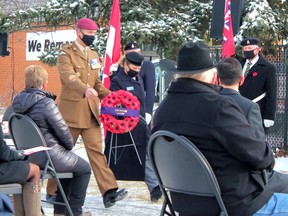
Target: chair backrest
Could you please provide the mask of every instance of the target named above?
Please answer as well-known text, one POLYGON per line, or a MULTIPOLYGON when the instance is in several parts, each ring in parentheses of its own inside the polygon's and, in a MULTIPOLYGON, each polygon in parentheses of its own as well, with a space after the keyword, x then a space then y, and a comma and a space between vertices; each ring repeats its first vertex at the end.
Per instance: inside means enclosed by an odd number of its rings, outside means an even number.
MULTIPOLYGON (((12 138, 17 149, 23 150, 35 147, 42 146, 47 146, 46 142, 43 136, 41 131, 35 122, 31 118, 26 115, 21 114, 17 113, 12 113, 9 119, 9 127, 12 138)), ((41 181, 48 178, 55 178, 57 183, 58 188, 63 197, 64 203, 56 202, 60 205, 64 205, 67 209, 70 216, 74 216, 60 181, 59 178, 73 178, 73 173, 67 172, 57 173, 50 156, 47 150, 44 150, 47 159, 46 163, 44 167, 41 171, 41 181)))
POLYGON ((162 130, 163 131, 158 131, 151 136, 148 145, 148 153, 160 186, 170 191, 192 195, 211 197, 215 197, 221 210, 221 215, 228 215, 222 199, 219 185, 213 171, 205 157, 193 143, 185 137, 171 132, 162 130))
POLYGON ((8 121, 10 116, 13 112, 12 105, 10 104, 6 109, 3 115, 2 120, 3 121, 8 121))
POLYGON ((40 146, 46 146, 46 143, 44 138, 40 130, 34 121, 29 117, 25 115, 17 113, 12 113, 9 119, 9 129, 13 140, 16 147, 21 150, 27 149, 40 146))

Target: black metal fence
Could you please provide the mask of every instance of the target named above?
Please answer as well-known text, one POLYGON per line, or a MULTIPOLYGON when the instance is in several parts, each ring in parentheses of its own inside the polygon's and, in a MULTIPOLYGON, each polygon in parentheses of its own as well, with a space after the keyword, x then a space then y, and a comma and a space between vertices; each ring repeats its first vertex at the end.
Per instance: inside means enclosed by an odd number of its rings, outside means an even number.
MULTIPOLYGON (((288 45, 284 46, 279 46, 278 51, 276 55, 270 55, 264 56, 266 60, 273 64, 275 66, 277 79, 277 106, 276 111, 275 122, 274 126, 270 128, 267 138, 267 142, 274 148, 278 148, 288 150, 288 142, 287 144, 288 136, 288 93, 287 95, 288 87, 288 51, 288 45)), ((156 74, 158 72, 158 99, 160 103, 163 100, 167 92, 169 85, 173 79, 172 74, 160 70, 160 67, 156 67, 156 74)), ((221 46, 215 46, 211 47, 211 51, 214 62, 215 63, 219 62, 221 58, 221 46)))

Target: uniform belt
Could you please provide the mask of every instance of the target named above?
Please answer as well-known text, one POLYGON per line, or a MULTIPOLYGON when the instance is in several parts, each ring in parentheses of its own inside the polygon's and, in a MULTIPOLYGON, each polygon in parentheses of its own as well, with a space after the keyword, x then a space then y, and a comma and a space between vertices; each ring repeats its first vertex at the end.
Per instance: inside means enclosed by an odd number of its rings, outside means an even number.
POLYGON ((264 92, 264 93, 257 97, 252 100, 252 101, 256 103, 262 99, 266 96, 266 92, 264 92))

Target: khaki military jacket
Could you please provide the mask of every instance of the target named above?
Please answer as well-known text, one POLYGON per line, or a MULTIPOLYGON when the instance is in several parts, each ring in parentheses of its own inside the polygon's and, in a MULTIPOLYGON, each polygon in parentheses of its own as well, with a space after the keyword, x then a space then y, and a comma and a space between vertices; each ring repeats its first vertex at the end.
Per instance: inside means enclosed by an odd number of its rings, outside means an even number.
POLYGON ((66 45, 63 46, 57 60, 58 69, 60 76, 62 87, 58 106, 63 117, 69 126, 75 128, 89 128, 91 125, 91 120, 93 116, 96 118, 99 124, 99 107, 100 99, 102 99, 111 92, 105 88, 100 79, 98 74, 101 67, 98 54, 90 49, 87 50, 87 57, 77 46, 74 41, 72 44, 66 45), (98 99, 89 99, 85 98, 85 90, 90 87, 94 88, 98 93, 98 99))

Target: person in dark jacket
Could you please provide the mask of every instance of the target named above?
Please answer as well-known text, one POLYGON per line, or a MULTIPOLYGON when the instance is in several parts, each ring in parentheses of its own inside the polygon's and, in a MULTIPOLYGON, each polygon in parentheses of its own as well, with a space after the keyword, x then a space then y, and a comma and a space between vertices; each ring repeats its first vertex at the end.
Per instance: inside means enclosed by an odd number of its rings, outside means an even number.
POLYGON ((6 143, 3 137, 2 127, 0 124, 0 184, 17 183, 22 184, 23 188, 22 190, 22 194, 17 194, 13 195, 14 213, 15 216, 41 216, 41 195, 40 174, 40 170, 37 165, 33 163, 29 163, 25 158, 23 151, 16 150, 12 150, 6 143))
POLYGON ((239 89, 241 95, 259 104, 263 121, 263 124, 265 128, 265 132, 267 133, 269 128, 274 125, 274 121, 276 108, 276 94, 277 88, 275 67, 264 59, 260 54, 261 48, 259 39, 255 38, 246 38, 240 42, 243 47, 243 51, 245 59, 241 63, 243 70, 243 74, 245 78, 243 85, 241 85, 239 89))
MULTIPOLYGON (((147 144, 150 134, 148 127, 145 120, 145 98, 142 79, 138 75, 143 61, 143 57, 141 55, 134 52, 129 54, 124 61, 124 66, 111 81, 110 88, 111 91, 124 90, 128 91, 138 98, 140 105, 140 110, 139 121, 136 127, 131 131, 131 135, 136 145, 140 158, 142 165, 139 161, 136 153, 134 147, 127 147, 117 151, 122 152, 118 154, 117 163, 115 164, 113 155, 109 165, 113 171, 117 179, 122 180, 144 180, 145 168, 145 159, 147 144)), ((123 134, 113 134, 113 136, 117 136, 117 139, 113 137, 113 146, 115 146, 117 141, 117 145, 131 144, 132 140, 129 133, 123 134)), ((112 133, 108 131, 105 139, 106 143, 105 153, 107 157, 109 157, 110 145, 112 133)), ((113 150, 112 154, 115 150, 113 150)))
MULTIPOLYGON (((119 159, 117 159, 117 164, 114 163, 114 159, 110 162, 110 166, 114 173, 117 179, 126 180, 144 180, 147 185, 150 192, 151 201, 155 202, 160 198, 162 194, 158 185, 158 182, 154 173, 151 167, 151 164, 147 156, 147 146, 148 140, 151 134, 149 124, 145 119, 146 109, 146 102, 143 81, 139 75, 143 62, 144 57, 137 52, 127 52, 123 61, 123 65, 117 74, 111 81, 110 89, 111 91, 126 90, 136 96, 140 103, 140 120, 136 127, 130 132, 137 147, 142 164, 141 165, 135 152, 134 148, 123 148, 122 150, 118 150, 119 159), (149 172, 149 180, 147 183, 147 172, 149 172), (157 188, 153 194, 152 195, 153 188, 157 188)), ((117 136, 117 145, 133 143, 129 133, 122 134, 114 135, 112 136, 117 136)), ((108 131, 106 138, 106 146, 105 153, 109 158, 110 143, 112 134, 108 131)), ((113 140, 115 146, 115 137, 113 140)))
POLYGON ((234 100, 239 106, 244 113, 249 123, 255 127, 257 137, 261 137, 265 139, 265 134, 262 122, 262 119, 260 110, 259 105, 244 97, 240 95, 239 91, 239 87, 243 84, 244 80, 244 76, 242 74, 242 67, 240 63, 237 59, 233 58, 224 58, 217 66, 219 81, 219 85, 223 87, 220 92, 220 94, 229 96, 234 99, 234 100))
MULTIPOLYGON (((155 100, 155 88, 156 82, 155 73, 155 69, 151 61, 144 60, 141 66, 141 69, 138 77, 141 77, 141 79, 137 79, 142 83, 144 90, 145 113, 146 114, 142 116, 145 118, 147 124, 151 129, 151 124, 150 124, 153 114, 153 108, 155 100)), ((157 202, 161 198, 162 194, 156 177, 148 157, 147 158, 145 173, 145 182, 147 186, 150 193, 150 198, 152 202, 157 202)), ((135 52, 141 55, 141 49, 136 41, 131 41, 125 45, 124 50, 125 56, 131 52, 135 52)), ((123 64, 119 64, 122 65, 118 67, 118 63, 111 66, 110 71, 116 71, 114 76, 118 74, 119 71, 123 71, 123 64)))
MULTIPOLYGON (((12 106, 14 112, 24 114, 30 117, 37 125, 40 129, 44 137, 48 147, 52 147, 49 153, 55 167, 56 171, 63 172, 73 172, 73 178, 60 180, 67 197, 69 197, 69 203, 75 216, 82 215, 91 215, 91 212, 82 212, 82 207, 84 204, 86 193, 91 173, 90 165, 82 158, 71 152, 74 145, 74 142, 68 127, 54 101, 56 96, 46 91, 48 82, 48 73, 42 66, 32 65, 25 69, 25 90, 16 95, 13 101, 12 106)), ((43 168, 47 159, 44 153, 39 152, 34 154, 29 157, 29 160, 43 168)), ((61 205, 54 205, 54 215, 64 215, 66 211, 66 207, 61 205)), ((57 192, 56 201, 63 201, 61 194, 57 192)))
MULTIPOLYGON (((151 61, 145 60, 144 60, 142 65, 141 68, 139 75, 142 79, 145 93, 145 107, 146 111, 145 116, 148 126, 150 122, 153 114, 153 108, 155 100, 155 90, 156 82, 155 73, 155 69, 151 61)), ((137 42, 133 41, 130 41, 132 42, 127 43, 124 48, 125 55, 130 52, 136 52, 140 54, 141 54, 141 50, 137 42)))
MULTIPOLYGON (((273 152, 263 138, 256 136, 255 128, 248 121, 240 108, 232 98, 219 94, 221 87, 217 85, 217 71, 213 63, 209 47, 201 41, 188 41, 180 50, 177 61, 167 60, 167 70, 176 73, 176 81, 172 82, 167 95, 157 110, 154 116, 152 133, 161 130, 167 130, 186 137, 194 143, 207 159, 213 170, 220 186, 221 195, 229 215, 236 216, 284 215, 288 214, 288 175, 283 174, 273 171, 274 161, 273 152)), ((219 207, 214 199, 171 192, 173 208, 182 215, 219 215, 219 207)), ((186 173, 190 170, 183 170, 183 179, 186 173)))

